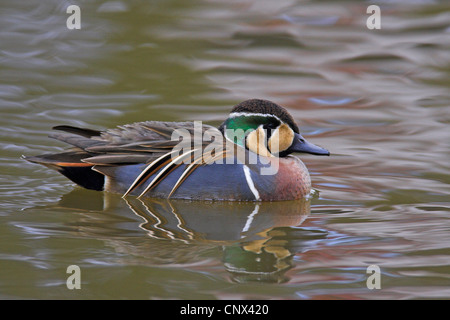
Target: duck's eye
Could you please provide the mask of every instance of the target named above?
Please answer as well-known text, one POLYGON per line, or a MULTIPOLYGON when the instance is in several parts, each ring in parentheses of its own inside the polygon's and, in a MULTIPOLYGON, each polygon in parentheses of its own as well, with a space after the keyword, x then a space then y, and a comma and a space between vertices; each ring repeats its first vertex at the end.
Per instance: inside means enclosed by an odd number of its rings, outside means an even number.
POLYGON ((278 127, 279 124, 273 123, 268 123, 263 125, 263 129, 266 130, 267 134, 267 138, 269 138, 274 130, 278 127))

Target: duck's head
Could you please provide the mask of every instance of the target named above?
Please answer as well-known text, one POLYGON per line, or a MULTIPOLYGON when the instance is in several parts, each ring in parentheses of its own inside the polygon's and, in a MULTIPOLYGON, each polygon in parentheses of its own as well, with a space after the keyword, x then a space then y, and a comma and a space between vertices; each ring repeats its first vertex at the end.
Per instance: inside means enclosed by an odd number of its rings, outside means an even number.
POLYGON ((284 108, 270 101, 258 99, 251 99, 240 103, 233 108, 228 118, 222 124, 219 129, 229 141, 246 148, 260 155, 283 157, 296 152, 313 154, 314 155, 330 155, 329 151, 313 144, 305 140, 300 134, 299 129, 292 117, 284 108))

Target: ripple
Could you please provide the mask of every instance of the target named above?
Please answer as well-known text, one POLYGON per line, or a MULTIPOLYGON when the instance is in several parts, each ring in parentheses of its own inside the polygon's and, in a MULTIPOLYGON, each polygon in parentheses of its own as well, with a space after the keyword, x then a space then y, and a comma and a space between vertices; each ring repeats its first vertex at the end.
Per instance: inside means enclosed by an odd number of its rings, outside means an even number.
POLYGON ((335 25, 339 19, 339 17, 337 16, 319 16, 315 17, 307 16, 302 17, 300 16, 292 16, 287 14, 283 14, 279 16, 279 18, 288 22, 300 25, 317 25, 322 26, 335 25))
POLYGON ((308 100, 314 103, 321 105, 327 105, 331 106, 336 105, 343 105, 354 102, 356 100, 355 98, 345 97, 310 97, 312 98, 308 98, 308 100))

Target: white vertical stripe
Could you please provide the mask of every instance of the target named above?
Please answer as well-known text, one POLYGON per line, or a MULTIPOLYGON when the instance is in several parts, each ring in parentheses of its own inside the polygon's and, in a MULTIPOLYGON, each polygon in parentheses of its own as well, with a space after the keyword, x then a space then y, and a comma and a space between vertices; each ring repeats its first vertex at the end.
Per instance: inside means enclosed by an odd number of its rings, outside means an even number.
POLYGON ((243 165, 244 174, 245 174, 246 181, 250 189, 255 197, 255 200, 260 200, 260 196, 258 190, 255 188, 254 183, 251 177, 250 169, 245 165, 243 165))

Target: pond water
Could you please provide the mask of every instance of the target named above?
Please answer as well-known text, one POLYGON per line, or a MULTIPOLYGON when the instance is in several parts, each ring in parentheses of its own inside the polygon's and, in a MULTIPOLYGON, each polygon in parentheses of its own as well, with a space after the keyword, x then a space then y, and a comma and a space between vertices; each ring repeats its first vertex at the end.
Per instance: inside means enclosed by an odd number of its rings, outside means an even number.
POLYGON ((450 298, 450 128, 450 25, 450 6, 444 1, 268 1, 161 0, 144 3, 137 1, 3 1, 0 12, 0 123, 2 130, 0 161, 0 299, 397 299, 450 298), (269 99, 289 109, 307 140, 331 150, 332 157, 299 156, 309 169, 315 193, 311 200, 273 203, 242 203, 123 199, 115 195, 81 189, 52 170, 25 162, 20 156, 59 151, 66 146, 47 137, 54 125, 65 124, 102 129, 142 120, 184 121, 197 120, 218 126, 234 104, 250 98, 269 99), (81 9, 81 30, 68 30, 66 8, 73 3, 81 9), (366 8, 373 3, 381 7, 381 29, 368 29, 366 8), (78 265, 81 271, 81 290, 69 290, 66 283, 69 265, 78 265), (379 267, 380 288, 368 289, 371 264, 379 267))

